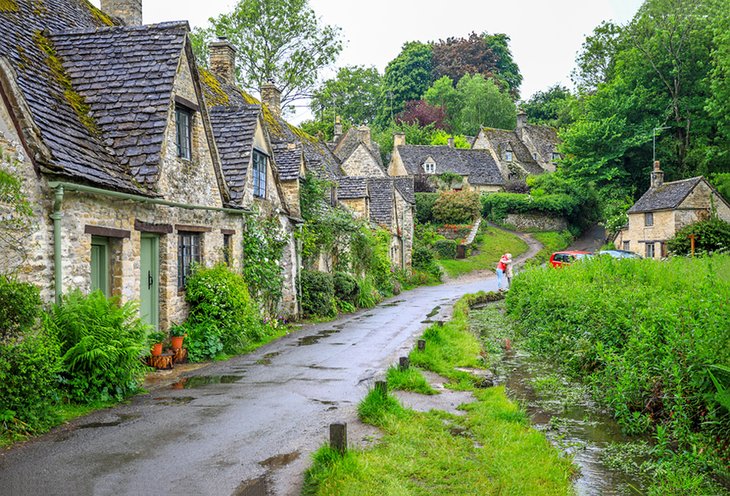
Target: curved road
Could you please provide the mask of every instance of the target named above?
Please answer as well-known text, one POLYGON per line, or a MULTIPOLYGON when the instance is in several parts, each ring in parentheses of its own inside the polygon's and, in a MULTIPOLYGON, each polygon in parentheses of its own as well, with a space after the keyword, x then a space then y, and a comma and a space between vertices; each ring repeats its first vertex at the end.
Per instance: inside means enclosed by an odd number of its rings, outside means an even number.
POLYGON ((329 423, 340 421, 356 424, 356 406, 377 378, 411 348, 415 339, 426 326, 427 315, 437 310, 432 319, 447 319, 453 303, 465 293, 497 289, 494 277, 414 289, 371 309, 352 314, 329 323, 307 326, 252 353, 185 374, 181 381, 134 398, 129 404, 98 412, 75 421, 33 441, 0 453, 0 494, 12 496, 61 495, 288 495, 299 494, 303 472, 309 464, 311 453, 327 440, 329 423))

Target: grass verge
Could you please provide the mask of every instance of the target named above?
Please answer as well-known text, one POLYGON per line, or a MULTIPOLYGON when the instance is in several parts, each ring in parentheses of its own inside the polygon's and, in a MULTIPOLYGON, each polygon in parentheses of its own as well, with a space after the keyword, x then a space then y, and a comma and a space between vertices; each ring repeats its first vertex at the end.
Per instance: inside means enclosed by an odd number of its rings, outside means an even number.
POLYGON ((560 232, 553 231, 537 232, 533 233, 532 236, 543 245, 543 248, 532 258, 526 263, 529 265, 540 265, 548 261, 552 252, 563 250, 567 248, 573 240, 573 237, 568 230, 560 232))
POLYGON ((478 253, 461 260, 439 260, 438 262, 451 279, 476 270, 482 270, 486 269, 493 270, 502 254, 507 253, 512 253, 515 257, 527 251, 528 245, 519 237, 511 233, 491 227, 487 227, 480 235, 482 240, 478 247, 478 253))
POLYGON ((378 427, 385 433, 379 445, 366 451, 351 450, 342 456, 325 446, 315 453, 313 465, 305 476, 304 495, 494 495, 500 494, 523 495, 558 495, 572 494, 573 465, 550 445, 543 434, 531 428, 526 414, 506 397, 503 387, 475 389, 472 375, 455 370, 455 367, 479 367, 481 361, 479 339, 469 330, 468 317, 470 303, 486 300, 487 294, 467 295, 455 306, 454 319, 442 326, 432 325, 424 334, 427 344, 425 352, 414 350, 411 354, 411 363, 449 377, 456 386, 473 392, 476 401, 463 406, 464 416, 433 410, 427 413, 416 412, 402 407, 395 397, 372 389, 359 406, 358 412, 363 421, 378 427))

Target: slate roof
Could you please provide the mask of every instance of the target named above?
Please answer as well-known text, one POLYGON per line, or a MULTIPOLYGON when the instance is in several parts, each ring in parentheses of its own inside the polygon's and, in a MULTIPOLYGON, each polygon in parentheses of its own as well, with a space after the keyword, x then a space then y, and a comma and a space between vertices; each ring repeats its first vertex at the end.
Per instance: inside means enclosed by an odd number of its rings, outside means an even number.
POLYGON ((513 162, 522 167, 527 173, 534 174, 540 174, 544 172, 542 168, 533 157, 532 154, 517 134, 516 131, 491 128, 483 128, 482 132, 504 164, 508 165, 511 163, 504 159, 504 152, 509 149, 513 151, 513 162))
POLYGON ((37 157, 38 162, 49 172, 62 176, 120 190, 143 192, 136 184, 132 175, 120 162, 114 151, 108 145, 95 122, 94 109, 89 102, 85 102, 72 86, 73 79, 67 72, 64 59, 57 54, 56 44, 64 41, 61 36, 52 37, 49 32, 59 33, 69 30, 96 30, 112 22, 84 0, 14 0, 0 12, 0 57, 6 57, 14 71, 17 83, 29 108, 33 122, 37 125, 43 142, 50 152, 50 157, 37 157))
POLYGON ((558 153, 557 145, 560 141, 557 134, 557 130, 553 127, 540 125, 526 124, 523 131, 526 139, 530 141, 543 161, 548 162, 552 162, 552 153, 558 153))
POLYGON ((393 190, 394 184, 392 178, 368 178, 367 181, 370 200, 369 205, 370 221, 380 225, 392 226, 393 220, 393 207, 394 195, 393 190))
POLYGON ((355 127, 351 127, 338 141, 333 148, 333 153, 340 161, 345 162, 358 147, 362 142, 370 154, 381 169, 384 169, 379 145, 371 139, 370 143, 366 143, 361 140, 359 129, 355 127))
POLYGON ((403 176, 398 177, 393 177, 395 187, 403 197, 405 201, 411 204, 415 204, 414 182, 413 177, 403 176))
POLYGON ((279 178, 284 181, 296 180, 300 178, 300 168, 302 160, 302 149, 301 144, 296 144, 292 147, 287 143, 278 143, 273 146, 275 158, 279 173, 279 178))
POLYGON ((424 174, 422 165, 429 157, 433 159, 435 166, 435 174, 440 174, 446 172, 451 172, 469 177, 469 183, 476 185, 504 185, 504 180, 496 163, 490 152, 486 150, 460 149, 447 146, 413 145, 402 145, 397 148, 404 165, 409 175, 424 174))
POLYGON ((627 213, 637 213, 650 212, 660 210, 674 209, 678 207, 696 186, 700 182, 705 179, 701 176, 692 178, 665 183, 656 188, 651 188, 629 209, 627 213))
POLYGON ((186 21, 134 27, 119 27, 54 34, 50 37, 75 89, 90 107, 89 113, 98 128, 104 145, 112 148, 121 167, 129 172, 138 183, 154 186, 158 177, 162 146, 176 73, 189 28, 186 21))
POLYGON ((368 195, 368 186, 367 179, 363 177, 346 176, 338 178, 337 183, 337 199, 357 199, 366 198, 368 195))
POLYGON ((210 108, 209 112, 214 135, 225 179, 230 191, 231 200, 233 204, 240 204, 245 192, 247 169, 250 162, 255 130, 261 110, 258 105, 243 105, 230 107, 218 106, 210 108))

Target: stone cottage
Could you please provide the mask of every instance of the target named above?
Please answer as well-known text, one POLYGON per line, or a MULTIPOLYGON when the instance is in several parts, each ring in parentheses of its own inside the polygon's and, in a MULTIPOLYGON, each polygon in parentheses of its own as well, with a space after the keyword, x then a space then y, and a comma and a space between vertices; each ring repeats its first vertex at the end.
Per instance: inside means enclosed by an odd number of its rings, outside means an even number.
POLYGON ((730 223, 730 205, 705 178, 701 176, 672 182, 664 182, 664 174, 657 160, 651 173, 650 189, 628 210, 628 224, 615 236, 614 243, 617 248, 637 253, 647 258, 661 258, 667 256, 667 241, 675 236, 676 232, 688 225, 708 218, 714 213, 722 220, 730 223))
MULTIPOLYGON (((141 2, 104 1, 111 17, 81 0, 10 0, 0 10, 0 145, 12 159, 15 171, 24 181, 24 188, 34 208, 36 230, 25 246, 28 256, 16 270, 21 279, 38 284, 46 301, 58 300, 62 294, 76 288, 85 291, 99 289, 110 295, 119 295, 123 301, 139 300, 143 319, 163 329, 186 318, 184 287, 192 265, 224 261, 241 267, 241 237, 247 211, 238 191, 227 183, 188 36, 187 22, 141 26, 141 2)), ((3 247, 3 259, 10 249, 3 247)))

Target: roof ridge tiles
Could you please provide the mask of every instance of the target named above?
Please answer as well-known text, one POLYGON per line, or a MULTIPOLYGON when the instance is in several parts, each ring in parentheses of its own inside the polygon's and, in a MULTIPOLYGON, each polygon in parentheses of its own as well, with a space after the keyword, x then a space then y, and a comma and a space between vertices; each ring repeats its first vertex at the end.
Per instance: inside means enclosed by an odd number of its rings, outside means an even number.
POLYGON ((53 36, 57 36, 61 35, 68 36, 96 34, 118 31, 132 32, 137 31, 146 31, 154 29, 161 29, 184 28, 190 32, 190 26, 188 21, 166 21, 160 23, 150 24, 146 24, 138 26, 125 26, 121 25, 107 26, 101 26, 93 28, 81 29, 59 30, 49 30, 48 32, 53 36))

